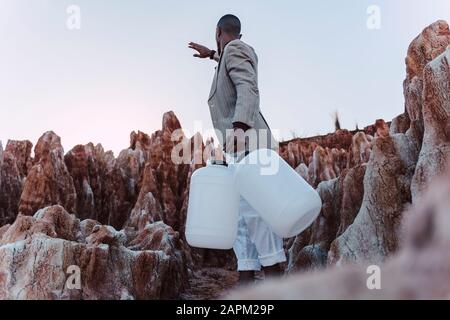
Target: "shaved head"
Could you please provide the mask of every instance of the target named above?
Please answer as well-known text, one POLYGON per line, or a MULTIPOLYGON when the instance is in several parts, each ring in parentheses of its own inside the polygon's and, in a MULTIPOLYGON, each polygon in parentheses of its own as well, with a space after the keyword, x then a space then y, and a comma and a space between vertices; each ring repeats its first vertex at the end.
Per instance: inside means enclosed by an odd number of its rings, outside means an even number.
POLYGON ((217 25, 217 27, 221 29, 225 33, 235 37, 239 37, 241 32, 241 23, 238 17, 235 16, 230 14, 227 14, 220 19, 217 25))

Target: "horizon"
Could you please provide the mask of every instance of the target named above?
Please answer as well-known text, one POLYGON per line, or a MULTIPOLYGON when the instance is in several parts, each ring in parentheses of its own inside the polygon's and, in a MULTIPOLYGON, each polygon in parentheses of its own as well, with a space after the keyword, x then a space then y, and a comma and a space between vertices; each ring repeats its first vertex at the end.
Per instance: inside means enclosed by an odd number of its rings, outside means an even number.
MULTIPOLYGON (((84 146, 88 144, 93 144, 94 146, 101 145, 105 152, 112 152, 115 158, 117 158, 121 152, 126 150, 130 148, 131 144, 130 143, 117 152, 111 149, 105 148, 101 142, 97 142, 90 141, 86 143, 73 145, 71 148, 67 149, 64 146, 63 137, 53 130, 47 130, 40 135, 36 141, 32 141, 29 139, 18 140, 21 141, 28 141, 32 143, 32 147, 31 156, 34 157, 34 149, 39 139, 43 137, 47 132, 52 132, 61 138, 61 145, 63 146, 64 154, 66 154, 71 151, 75 147, 80 145, 84 146)), ((304 137, 292 137, 288 139, 279 141, 280 144, 284 144, 298 139, 311 139, 319 137, 326 136, 332 134, 336 132, 336 130, 321 134, 304 137)), ((346 130, 350 132, 357 130, 364 131, 368 126, 375 125, 376 120, 385 120, 383 119, 376 119, 373 123, 363 127, 350 129, 351 128, 342 128, 339 130, 346 130)), ((141 130, 134 130, 129 133, 129 141, 131 138, 131 133, 137 133, 142 132, 147 135, 151 137, 151 135, 162 129, 160 128, 154 131, 150 132, 146 132, 141 130)), ((0 139, 0 146, 4 150, 6 146, 9 141, 18 141, 15 139, 7 139, 4 141, 0 139)), ((179 120, 176 114, 173 110, 167 110, 161 117, 161 122, 165 113, 173 112, 177 118, 179 120)), ((189 139, 193 138, 198 132, 194 132, 186 137, 189 139)), ((206 138, 202 134, 203 141, 205 142, 206 138)), ((184 130, 181 122, 180 122, 182 131, 184 130)), ((390 120, 385 122, 390 123, 390 120)))
POLYGON ((290 140, 294 134, 300 137, 323 135, 334 131, 332 113, 338 111, 342 129, 354 130, 357 123, 360 129, 382 118, 387 122, 404 111, 403 82, 406 73, 404 60, 409 44, 427 26, 437 20, 450 21, 450 3, 445 0, 435 0, 431 2, 399 0, 394 3, 388 0, 370 1, 350 0, 340 4, 329 1, 312 4, 305 1, 286 1, 274 3, 261 3, 253 0, 242 3, 236 0, 218 4, 199 2, 181 3, 171 0, 164 3, 138 0, 131 4, 86 0, 53 2, 49 0, 37 0, 30 4, 23 0, 7 0, 0 15, 2 37, 0 67, 6 71, 0 79, 0 103, 3 107, 0 139, 5 147, 8 140, 29 140, 35 145, 44 132, 53 131, 60 136, 65 152, 80 144, 102 144, 105 150, 112 150, 115 156, 129 145, 129 133, 140 130, 150 135, 161 128, 163 114, 172 109, 189 137, 199 121, 205 129, 212 126, 206 101, 214 69, 213 61, 194 59, 187 43, 193 41, 213 47, 215 24, 223 14, 234 13, 242 20, 244 40, 254 47, 259 57, 259 78, 262 111, 272 129, 281 130, 282 140, 290 140), (81 30, 68 30, 66 23, 70 15, 65 10, 75 3, 81 10, 81 30), (369 5, 378 5, 381 11, 381 29, 370 30, 367 25, 369 5))

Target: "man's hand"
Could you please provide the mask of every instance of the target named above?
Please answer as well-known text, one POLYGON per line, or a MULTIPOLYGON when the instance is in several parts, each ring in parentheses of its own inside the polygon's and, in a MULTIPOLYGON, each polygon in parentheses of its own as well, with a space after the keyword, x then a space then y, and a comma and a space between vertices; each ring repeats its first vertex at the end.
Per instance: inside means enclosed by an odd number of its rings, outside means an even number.
POLYGON ((243 123, 237 122, 233 124, 233 130, 229 130, 224 147, 225 152, 229 154, 236 154, 245 151, 246 145, 245 136, 245 132, 251 128, 243 123))
POLYGON ((199 53, 194 54, 194 57, 201 58, 211 58, 211 57, 213 50, 211 50, 208 48, 199 44, 192 42, 189 43, 189 48, 190 48, 197 51, 199 53))

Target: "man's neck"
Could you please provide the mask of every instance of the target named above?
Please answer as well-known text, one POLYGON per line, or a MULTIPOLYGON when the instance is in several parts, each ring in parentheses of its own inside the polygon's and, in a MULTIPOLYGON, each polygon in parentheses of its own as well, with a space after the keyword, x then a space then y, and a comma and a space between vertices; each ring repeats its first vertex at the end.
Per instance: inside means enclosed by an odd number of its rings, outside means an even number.
POLYGON ((240 39, 236 37, 228 37, 224 39, 221 44, 221 52, 223 52, 227 44, 231 42, 232 41, 240 39))

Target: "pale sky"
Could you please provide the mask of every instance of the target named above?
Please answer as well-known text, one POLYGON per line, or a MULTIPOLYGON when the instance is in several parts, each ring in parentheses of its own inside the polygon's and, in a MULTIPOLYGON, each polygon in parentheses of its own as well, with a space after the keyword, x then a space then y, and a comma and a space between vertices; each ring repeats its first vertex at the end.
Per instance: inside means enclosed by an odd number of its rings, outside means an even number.
POLYGON ((280 130, 285 139, 291 138, 293 130, 299 137, 327 133, 333 130, 332 113, 338 109, 343 127, 353 129, 356 122, 361 127, 372 123, 378 118, 390 120, 404 110, 402 84, 405 74, 404 60, 409 43, 426 26, 439 19, 450 21, 450 0, 377 0, 267 1, 245 0, 215 1, 145 0, 1 0, 0 23, 0 139, 6 144, 7 139, 29 139, 34 144, 43 132, 52 130, 61 136, 66 152, 78 143, 99 142, 116 153, 129 146, 129 134, 133 129, 151 133, 160 128, 163 113, 172 109, 191 135, 195 121, 202 121, 204 131, 212 126, 206 102, 215 66, 213 61, 194 59, 186 44, 193 40, 213 48, 216 22, 223 14, 232 13, 240 17, 243 25, 243 40, 255 48, 259 56, 261 108, 271 127, 280 130), (73 3, 81 8, 81 30, 69 30, 66 26, 68 15, 65 10, 73 3), (381 30, 370 30, 367 26, 367 8, 374 4, 381 8, 381 30))

